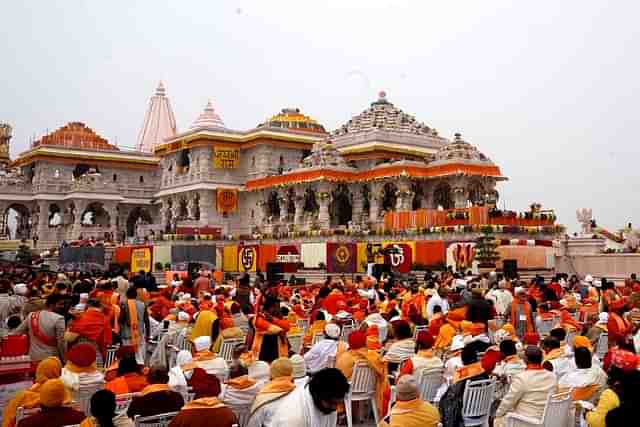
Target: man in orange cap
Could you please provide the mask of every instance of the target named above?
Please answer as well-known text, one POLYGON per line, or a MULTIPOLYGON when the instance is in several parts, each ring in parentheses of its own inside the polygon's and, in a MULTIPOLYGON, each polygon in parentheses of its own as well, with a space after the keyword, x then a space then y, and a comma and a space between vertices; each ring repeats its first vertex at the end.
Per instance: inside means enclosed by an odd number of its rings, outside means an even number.
POLYGON ((632 327, 628 320, 622 315, 626 309, 626 299, 620 298, 609 303, 609 309, 608 324, 607 324, 610 342, 616 342, 627 337, 632 331, 632 327))
POLYGON ((434 355, 433 350, 435 339, 426 331, 419 331, 416 341, 417 351, 416 355, 404 361, 400 370, 400 375, 411 375, 415 374, 423 369, 442 368, 443 364, 442 360, 434 355))
POLYGON ((377 352, 368 350, 366 346, 367 340, 366 332, 361 331, 355 331, 350 334, 348 340, 349 346, 349 350, 341 354, 336 360, 336 368, 340 370, 348 380, 352 377, 354 367, 357 362, 366 362, 368 366, 372 368, 376 374, 377 379, 376 384, 376 398, 380 415, 383 415, 387 406, 384 403, 384 395, 386 390, 390 388, 387 376, 387 367, 377 352))

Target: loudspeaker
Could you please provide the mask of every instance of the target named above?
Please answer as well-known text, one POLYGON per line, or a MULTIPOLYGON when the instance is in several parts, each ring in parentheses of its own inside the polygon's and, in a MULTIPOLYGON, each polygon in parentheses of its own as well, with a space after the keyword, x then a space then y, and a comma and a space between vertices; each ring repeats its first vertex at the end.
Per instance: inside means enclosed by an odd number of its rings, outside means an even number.
POLYGON ((271 283, 280 281, 284 279, 284 265, 281 263, 267 263, 267 282, 271 283))
POLYGON ((517 276, 518 270, 517 260, 513 259, 509 260, 503 260, 503 273, 505 277, 509 279, 513 279, 517 276))

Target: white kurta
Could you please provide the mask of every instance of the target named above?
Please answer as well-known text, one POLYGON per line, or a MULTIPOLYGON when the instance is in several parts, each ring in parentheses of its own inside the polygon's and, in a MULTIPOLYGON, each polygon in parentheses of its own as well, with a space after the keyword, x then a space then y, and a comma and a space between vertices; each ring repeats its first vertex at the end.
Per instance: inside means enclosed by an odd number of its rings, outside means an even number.
POLYGON ((297 388, 284 398, 275 413, 272 422, 271 427, 335 427, 337 424, 337 413, 325 414, 318 410, 315 406, 308 387, 297 388))

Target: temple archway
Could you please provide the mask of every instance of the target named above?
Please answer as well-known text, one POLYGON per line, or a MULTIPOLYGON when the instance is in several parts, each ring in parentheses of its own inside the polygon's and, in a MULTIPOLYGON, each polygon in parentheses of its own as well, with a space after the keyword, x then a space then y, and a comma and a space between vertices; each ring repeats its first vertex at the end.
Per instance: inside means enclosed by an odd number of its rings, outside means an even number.
POLYGON ((316 214, 319 210, 319 205, 316 199, 316 194, 315 190, 311 188, 307 188, 304 193, 303 210, 305 214, 309 213, 316 214))
POLYGON ((435 207, 441 207, 446 210, 447 209, 451 209, 454 205, 452 197, 452 193, 450 185, 446 182, 442 182, 435 188, 434 193, 434 199, 433 197, 435 207))
POLYGON ((274 217, 272 218, 275 219, 279 218, 280 214, 280 206, 277 193, 273 190, 269 195, 267 200, 268 206, 268 216, 274 217))
POLYGON ((57 204, 50 204, 48 214, 48 227, 56 227, 62 225, 63 221, 62 212, 60 208, 57 204))
POLYGON ((332 193, 332 200, 329 206, 329 212, 332 226, 346 226, 352 219, 352 209, 351 194, 347 186, 340 183, 332 193))
POLYGON ((414 182, 412 185, 412 191, 414 194, 412 202, 412 210, 417 210, 422 208, 424 197, 424 193, 423 186, 418 184, 414 182))
POLYGON ((136 227, 139 223, 144 224, 151 224, 152 220, 151 216, 148 211, 144 208, 140 207, 135 207, 130 213, 127 219, 126 224, 126 233, 127 237, 134 237, 136 234, 136 227))
POLYGON ((384 185, 383 189, 382 200, 382 207, 383 211, 392 211, 396 209, 397 197, 397 186, 393 183, 389 182, 384 185))
POLYGON ((13 240, 29 238, 31 233, 31 226, 30 211, 24 204, 14 203, 9 206, 5 211, 3 215, 3 223, 5 227, 4 234, 13 240))
POLYGON ((99 202, 93 202, 88 206, 82 214, 81 219, 81 224, 84 226, 109 227, 110 223, 110 217, 108 213, 104 208, 103 204, 99 202))
POLYGON ((484 195, 486 194, 484 187, 480 181, 475 180, 470 183, 469 188, 469 201, 474 205, 483 204, 487 201, 484 199, 488 198, 484 195))

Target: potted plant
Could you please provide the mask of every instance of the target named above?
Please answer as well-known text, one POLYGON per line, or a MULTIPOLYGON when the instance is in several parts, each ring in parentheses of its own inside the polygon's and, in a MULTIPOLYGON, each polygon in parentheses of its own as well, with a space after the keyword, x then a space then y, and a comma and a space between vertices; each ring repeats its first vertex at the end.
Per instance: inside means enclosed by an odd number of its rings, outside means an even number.
POLYGON ((156 272, 162 272, 164 268, 164 266, 162 262, 157 262, 154 264, 154 268, 156 272))
POLYGON ((496 263, 500 258, 499 254, 497 251, 498 243, 493 235, 493 229, 490 227, 483 227, 481 230, 481 235, 476 239, 475 254, 475 259, 479 263, 478 267, 481 274, 494 271, 496 267, 496 263))
POLYGON ((166 271, 171 271, 172 266, 170 262, 166 262, 164 265, 165 272, 166 271))

